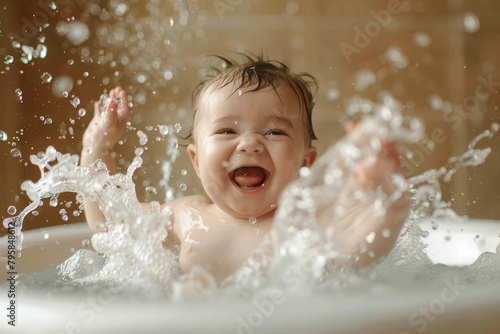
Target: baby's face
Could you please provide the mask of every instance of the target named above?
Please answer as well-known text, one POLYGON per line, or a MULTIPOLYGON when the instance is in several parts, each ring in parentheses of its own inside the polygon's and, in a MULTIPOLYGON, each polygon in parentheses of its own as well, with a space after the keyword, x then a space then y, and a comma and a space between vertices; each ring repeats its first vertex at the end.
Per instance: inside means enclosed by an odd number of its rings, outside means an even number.
POLYGON ((250 219, 261 217, 274 211, 277 206, 279 197, 286 185, 298 177, 299 169, 303 166, 310 166, 316 158, 316 149, 310 146, 299 102, 291 88, 281 85, 277 87, 277 94, 271 86, 255 92, 249 92, 244 89, 235 92, 231 84, 219 90, 209 91, 202 98, 194 131, 194 143, 189 145, 188 150, 194 166, 208 196, 220 209, 233 217, 250 219))

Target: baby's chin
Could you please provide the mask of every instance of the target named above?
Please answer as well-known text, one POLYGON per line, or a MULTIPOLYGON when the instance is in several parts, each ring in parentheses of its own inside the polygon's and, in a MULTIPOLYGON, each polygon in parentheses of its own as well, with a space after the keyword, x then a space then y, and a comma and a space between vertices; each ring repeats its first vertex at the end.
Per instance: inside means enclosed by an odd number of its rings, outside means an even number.
MULTIPOLYGON (((248 220, 251 224, 258 222, 259 219, 268 219, 273 217, 276 210, 276 205, 270 205, 266 207, 257 209, 253 208, 236 208, 221 204, 223 205, 218 206, 227 214, 234 218, 244 220, 248 220)), ((216 205, 218 203, 213 203, 216 205)))

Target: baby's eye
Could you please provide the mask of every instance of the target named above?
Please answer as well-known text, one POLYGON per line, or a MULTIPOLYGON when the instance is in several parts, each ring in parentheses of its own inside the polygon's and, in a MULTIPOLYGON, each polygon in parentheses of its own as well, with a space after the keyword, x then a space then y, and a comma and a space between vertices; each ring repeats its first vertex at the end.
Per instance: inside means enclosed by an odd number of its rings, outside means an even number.
POLYGON ((269 131, 265 134, 267 135, 276 136, 282 135, 286 135, 287 134, 283 131, 278 129, 274 129, 269 131))
POLYGON ((218 131, 217 130, 217 134, 227 135, 231 134, 235 134, 236 132, 235 130, 231 129, 222 129, 218 131))

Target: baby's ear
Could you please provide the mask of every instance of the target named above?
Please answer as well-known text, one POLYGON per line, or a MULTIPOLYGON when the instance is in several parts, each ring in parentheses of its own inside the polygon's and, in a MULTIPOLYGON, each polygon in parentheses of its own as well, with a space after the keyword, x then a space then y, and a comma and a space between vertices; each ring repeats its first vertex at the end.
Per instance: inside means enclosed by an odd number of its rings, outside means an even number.
POLYGON ((189 144, 187 148, 188 154, 191 160, 193 166, 199 178, 199 167, 197 157, 196 149, 196 145, 192 143, 190 144, 189 144))
POLYGON ((310 146, 307 150, 304 156, 301 167, 310 167, 315 161, 317 157, 317 148, 314 146, 310 146))

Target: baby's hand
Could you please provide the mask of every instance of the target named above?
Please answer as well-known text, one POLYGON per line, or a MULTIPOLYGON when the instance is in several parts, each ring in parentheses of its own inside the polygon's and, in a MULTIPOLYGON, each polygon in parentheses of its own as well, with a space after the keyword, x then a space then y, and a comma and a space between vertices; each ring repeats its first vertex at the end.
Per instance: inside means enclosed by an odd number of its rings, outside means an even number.
POLYGON ((100 105, 100 101, 94 102, 94 116, 87 128, 83 136, 83 149, 93 151, 95 155, 107 151, 111 151, 113 147, 122 135, 126 127, 126 122, 130 114, 130 109, 128 103, 128 94, 120 87, 116 87, 109 92, 109 103, 103 107, 100 105))
MULTIPOLYGON (((356 169, 356 181, 358 185, 371 189, 375 189, 379 188, 384 192, 387 197, 391 196, 397 189, 393 181, 393 174, 403 175, 403 170, 400 161, 396 142, 381 139, 380 142, 381 149, 379 153, 369 157, 359 163, 356 169)), ((405 190, 400 199, 395 202, 391 207, 393 209, 400 207, 404 210, 409 209, 410 199, 409 193, 405 190)), ((357 129, 355 124, 349 123, 346 127, 347 131, 351 133, 357 129)))

